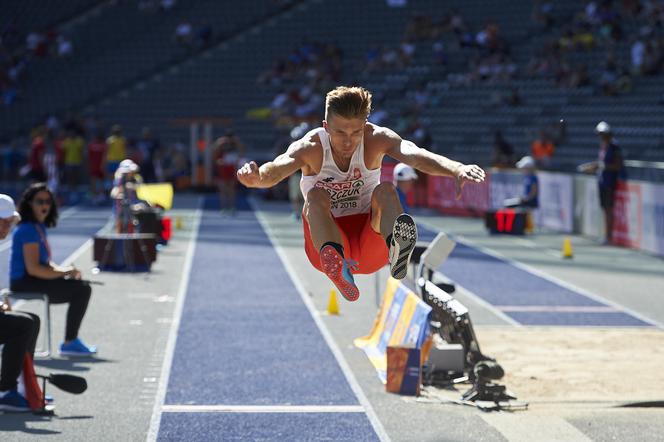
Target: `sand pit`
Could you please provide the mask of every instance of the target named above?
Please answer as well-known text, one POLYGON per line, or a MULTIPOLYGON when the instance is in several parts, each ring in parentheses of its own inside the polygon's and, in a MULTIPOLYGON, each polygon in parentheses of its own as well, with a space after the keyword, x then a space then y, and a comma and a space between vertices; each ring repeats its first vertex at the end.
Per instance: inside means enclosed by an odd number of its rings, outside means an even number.
POLYGON ((482 352, 496 359, 505 368, 506 376, 499 382, 505 385, 520 399, 531 403, 564 402, 630 402, 664 400, 664 331, 656 329, 628 328, 621 329, 533 327, 523 328, 501 327, 475 327, 482 352))

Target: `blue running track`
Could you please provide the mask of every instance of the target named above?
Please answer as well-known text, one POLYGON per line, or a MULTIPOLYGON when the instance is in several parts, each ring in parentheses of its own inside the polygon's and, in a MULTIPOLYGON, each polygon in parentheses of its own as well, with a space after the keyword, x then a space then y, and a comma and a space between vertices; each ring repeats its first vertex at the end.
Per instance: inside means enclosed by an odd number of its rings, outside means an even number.
MULTIPOLYGON (((457 241, 457 245, 446 262, 444 262, 439 270, 451 279, 507 315, 519 324, 535 326, 654 326, 617 308, 595 300, 583 294, 536 275, 514 265, 461 242, 457 241)), ((417 225, 421 240, 429 241, 438 233, 422 225, 417 225)))
MULTIPOLYGON (((164 406, 176 411, 162 412, 158 440, 266 440, 281 441, 312 440, 373 441, 378 439, 366 414, 362 412, 292 412, 284 413, 262 412, 260 407, 279 406, 359 406, 358 400, 266 235, 252 212, 240 212, 233 218, 222 218, 217 210, 204 210, 202 218, 168 383, 164 406), (177 405, 207 405, 254 406, 257 412, 177 412, 177 405)), ((207 209, 214 208, 214 201, 208 201, 207 209)))

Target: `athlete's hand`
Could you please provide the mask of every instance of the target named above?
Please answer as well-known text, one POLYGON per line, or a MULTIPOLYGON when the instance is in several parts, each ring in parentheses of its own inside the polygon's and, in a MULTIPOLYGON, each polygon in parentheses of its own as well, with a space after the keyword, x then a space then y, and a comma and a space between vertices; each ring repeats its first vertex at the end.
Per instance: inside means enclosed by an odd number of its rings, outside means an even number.
POLYGON ((462 189, 465 183, 468 181, 479 183, 483 182, 485 178, 485 173, 483 169, 476 165, 461 165, 456 171, 455 184, 455 188, 456 198, 459 199, 460 198, 462 189))
POLYGON ((260 177, 259 168, 256 162, 252 161, 244 164, 236 173, 237 178, 240 183, 247 187, 256 187, 260 182, 260 177))

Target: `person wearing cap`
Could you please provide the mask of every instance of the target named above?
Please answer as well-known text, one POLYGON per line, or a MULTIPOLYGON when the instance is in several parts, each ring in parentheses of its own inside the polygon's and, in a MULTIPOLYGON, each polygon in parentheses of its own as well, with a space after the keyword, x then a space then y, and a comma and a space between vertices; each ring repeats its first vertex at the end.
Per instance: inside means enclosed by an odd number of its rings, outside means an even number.
POLYGON ((414 187, 415 180, 419 177, 414 169, 406 164, 402 163, 398 163, 393 170, 393 183, 397 191, 404 213, 410 213, 410 209, 407 200, 407 195, 411 192, 414 187))
POLYGON ((4 194, 0 194, 0 240, 6 238, 13 226, 15 226, 20 220, 20 215, 15 210, 14 200, 9 196, 4 194))
POLYGON ((599 138, 599 145, 598 160, 591 162, 582 164, 577 168, 580 172, 596 174, 598 182, 599 198, 600 205, 604 214, 605 226, 605 235, 604 244, 610 244, 612 241, 612 237, 614 221, 613 212, 615 193, 618 180, 625 178, 625 171, 622 153, 620 148, 614 139, 610 125, 604 121, 600 121, 595 128, 595 132, 599 138))
MULTIPOLYGON (((38 316, 27 312, 9 311, 9 304, 0 299, 0 343, 3 347, 0 365, 0 411, 24 412, 30 409, 26 398, 17 391, 17 381, 23 365, 24 355, 27 350, 33 356, 40 327, 40 320, 38 316)), ((16 212, 13 199, 7 195, 0 193, 0 240, 5 239, 14 225, 20 221, 20 215, 16 212)))
POLYGON ((523 207, 536 208, 539 206, 538 201, 538 181, 536 173, 536 161, 530 156, 525 156, 516 163, 516 167, 524 172, 523 189, 523 194, 519 199, 519 206, 523 207))
POLYGON ((57 225, 58 212, 53 194, 45 183, 34 183, 25 190, 19 202, 18 209, 21 219, 13 233, 10 263, 10 290, 16 292, 45 293, 49 298, 50 303, 56 304, 67 303, 68 307, 66 321, 65 338, 59 348, 60 354, 72 356, 89 356, 96 353, 96 347, 87 345, 77 336, 91 296, 91 288, 88 282, 81 280, 81 272, 72 265, 62 266, 54 264, 46 229, 57 225))
POLYGON ((129 220, 130 216, 130 206, 141 201, 137 198, 137 188, 142 182, 142 178, 138 175, 139 167, 132 159, 124 159, 119 164, 117 169, 114 174, 114 178, 113 187, 110 194, 113 201, 113 211, 116 221, 116 233, 125 233, 129 232, 130 226, 129 220))

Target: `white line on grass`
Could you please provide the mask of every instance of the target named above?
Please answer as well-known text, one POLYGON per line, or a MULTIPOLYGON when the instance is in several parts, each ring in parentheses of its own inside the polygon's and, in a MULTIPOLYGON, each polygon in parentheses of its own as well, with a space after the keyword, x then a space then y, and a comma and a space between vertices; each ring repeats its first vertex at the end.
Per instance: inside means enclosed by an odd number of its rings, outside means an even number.
POLYGON ((209 413, 211 412, 220 413, 365 413, 364 407, 360 405, 314 405, 302 405, 298 406, 278 405, 260 406, 242 405, 165 405, 161 408, 163 412, 209 413))
POLYGON ((389 442, 390 439, 367 398, 361 388, 343 355, 332 337, 325 324, 319 316, 313 303, 307 294, 300 280, 297 276, 297 273, 288 260, 282 247, 277 244, 273 238, 272 230, 263 214, 259 211, 254 202, 249 200, 256 216, 287 271, 300 296, 322 335, 337 361, 345 376, 348 383, 366 412, 367 416, 380 440, 384 442, 389 442))
POLYGON ((184 267, 182 270, 182 277, 178 291, 177 299, 164 357, 159 380, 159 384, 157 392, 149 429, 147 436, 147 440, 151 442, 156 440, 158 435, 162 410, 164 403, 178 332, 188 286, 193 258, 195 251, 202 211, 203 198, 199 198, 198 207, 194 216, 193 225, 190 241, 187 250, 184 267))

